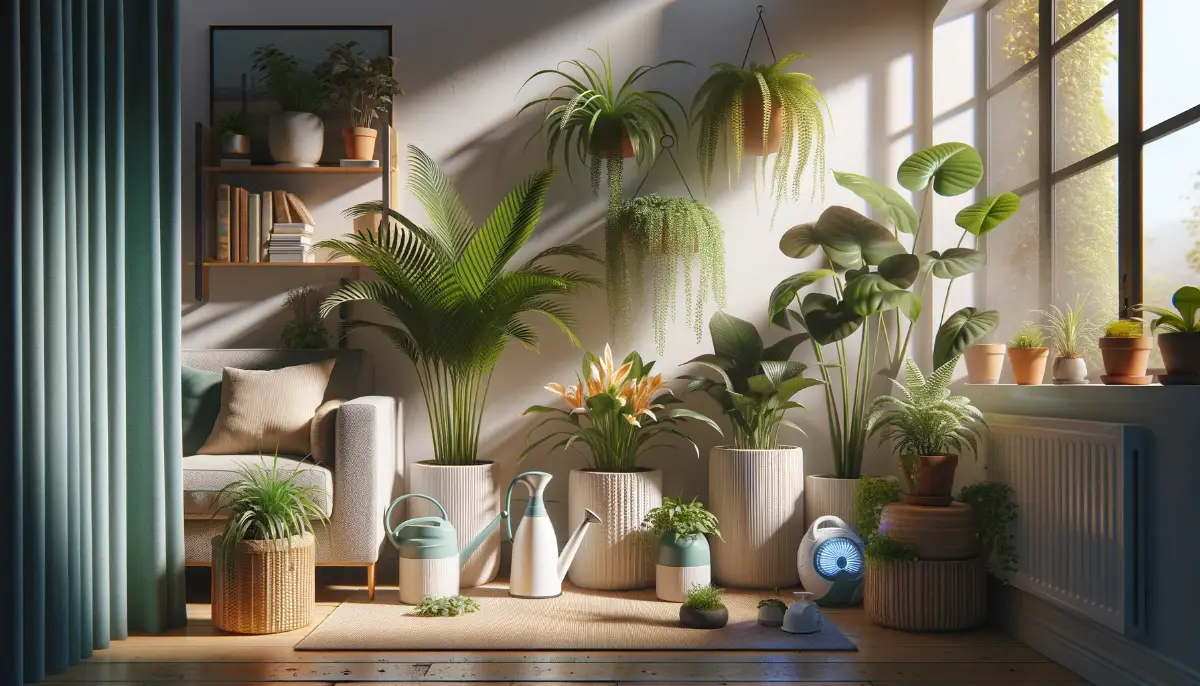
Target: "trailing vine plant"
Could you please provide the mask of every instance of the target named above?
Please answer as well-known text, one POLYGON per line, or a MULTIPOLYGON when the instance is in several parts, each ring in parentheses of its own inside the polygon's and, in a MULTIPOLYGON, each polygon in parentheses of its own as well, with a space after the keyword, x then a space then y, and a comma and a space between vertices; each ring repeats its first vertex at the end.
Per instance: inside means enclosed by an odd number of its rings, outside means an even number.
POLYGON ((965 486, 960 492, 956 499, 970 506, 983 550, 987 559, 988 571, 1006 584, 1012 573, 1018 569, 1019 557, 1011 527, 1017 517, 1017 507, 1013 500, 1014 492, 1007 484, 984 481, 965 486))

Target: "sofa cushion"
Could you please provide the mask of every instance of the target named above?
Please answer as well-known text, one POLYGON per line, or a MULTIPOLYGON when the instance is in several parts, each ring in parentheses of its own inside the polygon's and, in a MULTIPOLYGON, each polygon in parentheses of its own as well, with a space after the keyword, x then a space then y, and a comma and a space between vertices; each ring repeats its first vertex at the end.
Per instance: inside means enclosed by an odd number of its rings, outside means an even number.
MULTIPOLYGON (((274 457, 255 454, 240 454, 236 455, 194 455, 183 458, 183 482, 185 519, 227 518, 224 512, 215 512, 219 493, 224 488, 241 478, 240 470, 251 465, 260 465, 269 470, 274 465, 274 457)), ((320 489, 320 495, 313 500, 328 516, 332 514, 333 492, 333 478, 330 470, 297 457, 280 455, 277 469, 282 473, 290 476, 292 470, 300 470, 295 483, 304 486, 314 486, 320 489)))
POLYGON ((347 401, 343 399, 333 399, 325 402, 316 410, 311 425, 310 437, 311 443, 311 453, 314 463, 329 467, 333 465, 336 449, 337 409, 347 401))
POLYGON ((196 453, 212 432, 221 407, 221 373, 194 369, 183 365, 181 372, 182 404, 182 435, 183 455, 190 455, 196 453))
POLYGON ((308 455, 311 451, 311 423, 317 409, 322 403, 335 360, 328 360, 272 370, 254 370, 224 369, 221 387, 221 409, 212 433, 197 454, 277 454, 308 455))

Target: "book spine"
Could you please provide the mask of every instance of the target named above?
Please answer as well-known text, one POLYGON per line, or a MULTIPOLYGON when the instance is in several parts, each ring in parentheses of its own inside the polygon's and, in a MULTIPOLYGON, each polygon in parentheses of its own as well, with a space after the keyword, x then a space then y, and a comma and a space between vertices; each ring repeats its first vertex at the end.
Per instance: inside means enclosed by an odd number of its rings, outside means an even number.
POLYGON ((261 261, 261 240, 260 236, 261 214, 261 195, 252 193, 249 197, 249 240, 250 246, 249 257, 249 261, 257 263, 261 261))
POLYGON ((230 202, 230 186, 226 184, 219 184, 217 195, 217 211, 216 232, 217 236, 216 255, 216 261, 230 262, 230 215, 231 211, 230 202))
POLYGON ((230 220, 231 262, 242 262, 240 247, 240 229, 241 231, 240 219, 241 189, 235 187, 231 189, 231 215, 230 220))
POLYGON ((245 189, 241 189, 240 217, 241 261, 244 263, 250 261, 249 249, 248 214, 249 192, 245 189))

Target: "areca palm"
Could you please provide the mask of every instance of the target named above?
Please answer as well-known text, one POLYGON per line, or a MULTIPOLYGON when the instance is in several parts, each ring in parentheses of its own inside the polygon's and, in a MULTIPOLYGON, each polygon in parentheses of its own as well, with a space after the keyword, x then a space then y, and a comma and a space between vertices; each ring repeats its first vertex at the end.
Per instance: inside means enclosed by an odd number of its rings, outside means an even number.
MULTIPOLYGON (((554 170, 539 171, 509 193, 481 226, 476 226, 448 179, 422 150, 409 146, 410 170, 408 188, 426 210, 430 224, 424 228, 390 208, 376 233, 357 233, 317 243, 337 255, 350 257, 373 269, 379 280, 349 282, 324 300, 322 316, 347 302, 368 301, 376 302, 393 321, 389 323, 355 320, 346 322, 350 329, 371 328, 383 333, 415 366, 428 409, 433 437, 434 460, 440 464, 471 464, 476 462, 482 413, 491 374, 505 346, 513 339, 536 351, 539 334, 523 315, 536 314, 547 318, 575 343, 574 319, 560 298, 599 284, 597 279, 577 271, 561 271, 544 263, 554 256, 598 260, 589 249, 573 244, 548 248, 511 270, 508 265, 528 241, 540 217, 554 170)), ((384 212, 380 202, 352 206, 345 214, 354 217, 384 212)))

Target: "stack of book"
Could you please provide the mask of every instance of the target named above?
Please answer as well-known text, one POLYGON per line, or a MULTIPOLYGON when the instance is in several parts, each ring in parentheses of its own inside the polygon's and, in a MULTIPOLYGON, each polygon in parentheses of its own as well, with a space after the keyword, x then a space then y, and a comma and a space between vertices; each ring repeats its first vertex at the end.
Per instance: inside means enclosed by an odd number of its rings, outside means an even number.
POLYGON ((217 235, 216 260, 223 262, 314 262, 311 249, 314 218, 298 197, 285 191, 268 191, 261 193, 251 193, 245 189, 220 184, 217 194, 217 235))
POLYGON ((268 252, 270 262, 315 262, 312 250, 312 225, 305 223, 276 223, 270 235, 268 252))

